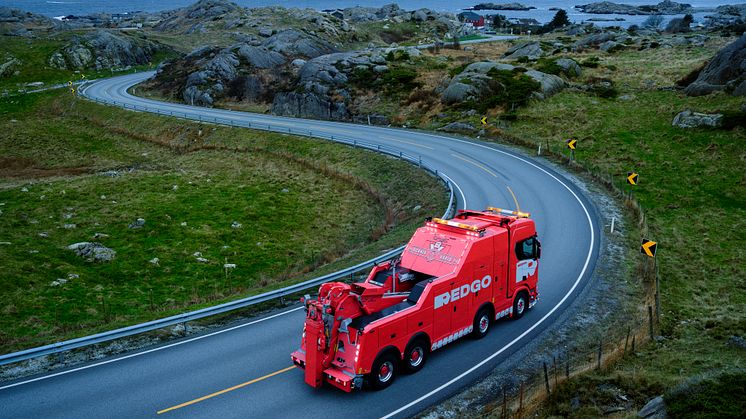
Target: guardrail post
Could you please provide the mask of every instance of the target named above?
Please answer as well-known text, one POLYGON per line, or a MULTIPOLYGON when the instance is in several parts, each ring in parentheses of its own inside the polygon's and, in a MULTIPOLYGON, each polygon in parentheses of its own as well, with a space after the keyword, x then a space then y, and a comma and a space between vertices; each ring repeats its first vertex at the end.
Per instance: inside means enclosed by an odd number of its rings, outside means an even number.
POLYGON ((421 169, 422 165, 422 160, 421 156, 419 156, 418 161, 418 165, 421 169))

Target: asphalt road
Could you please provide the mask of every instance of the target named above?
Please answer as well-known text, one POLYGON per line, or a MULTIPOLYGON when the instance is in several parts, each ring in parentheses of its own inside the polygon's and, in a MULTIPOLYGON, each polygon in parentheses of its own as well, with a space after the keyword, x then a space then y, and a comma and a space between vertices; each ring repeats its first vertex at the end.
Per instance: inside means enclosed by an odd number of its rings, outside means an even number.
POLYGON ((540 302, 519 321, 496 321, 487 338, 477 341, 463 339, 433 353, 426 367, 416 375, 398 377, 395 383, 385 391, 347 394, 329 387, 316 390, 304 384, 302 371, 291 368, 289 353, 299 345, 304 311, 293 308, 225 330, 69 370, 0 385, 0 418, 67 417, 71 418, 140 417, 359 417, 410 416, 467 386, 553 324, 590 279, 598 253, 601 224, 591 202, 563 176, 531 159, 494 145, 405 130, 269 116, 159 102, 130 96, 126 89, 150 75, 141 73, 97 81, 81 90, 87 98, 115 100, 120 103, 201 120, 220 118, 238 126, 271 125, 279 129, 302 128, 316 135, 343 137, 399 149, 446 174, 457 187, 458 208, 482 209, 490 205, 529 211, 536 222, 543 249, 540 271, 540 302))

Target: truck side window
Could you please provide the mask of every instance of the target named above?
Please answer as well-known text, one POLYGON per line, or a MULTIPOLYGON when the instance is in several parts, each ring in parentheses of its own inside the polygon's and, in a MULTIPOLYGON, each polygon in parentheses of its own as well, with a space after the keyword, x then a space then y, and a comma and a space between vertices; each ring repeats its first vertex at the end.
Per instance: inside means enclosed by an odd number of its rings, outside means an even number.
POLYGON ((522 241, 521 241, 516 244, 516 254, 517 260, 521 260, 532 259, 536 258, 535 251, 535 241, 536 241, 534 237, 531 237, 522 241))

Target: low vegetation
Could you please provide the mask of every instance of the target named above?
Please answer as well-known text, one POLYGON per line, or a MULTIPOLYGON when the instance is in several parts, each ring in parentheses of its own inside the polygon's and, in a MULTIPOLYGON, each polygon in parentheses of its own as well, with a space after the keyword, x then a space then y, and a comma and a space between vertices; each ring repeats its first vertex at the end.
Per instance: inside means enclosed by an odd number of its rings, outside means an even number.
POLYGON ((0 281, 0 353, 16 350, 161 317, 274 288, 315 275, 314 269, 325 271, 370 257, 402 243, 426 215, 440 214, 448 201, 438 181, 408 164, 373 153, 316 140, 199 124, 100 106, 59 91, 0 99, 2 137, 0 141, 0 253, 5 273, 0 281), (66 247, 77 242, 97 242, 117 252, 112 262, 88 262, 66 247))

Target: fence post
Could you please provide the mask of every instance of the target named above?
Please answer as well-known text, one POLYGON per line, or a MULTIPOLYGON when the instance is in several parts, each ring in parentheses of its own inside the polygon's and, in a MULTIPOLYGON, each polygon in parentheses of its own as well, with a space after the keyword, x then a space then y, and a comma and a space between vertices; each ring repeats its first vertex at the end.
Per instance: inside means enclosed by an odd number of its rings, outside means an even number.
POLYGON ((649 331, 650 339, 653 341, 654 337, 653 314, 652 307, 653 306, 648 306, 649 327, 649 331))
POLYGON ((566 353, 566 359, 565 374, 567 379, 569 379, 570 375, 570 354, 568 350, 566 353))
POLYGON ((519 402, 519 406, 518 410, 520 413, 523 409, 524 390, 525 382, 523 381, 521 381, 520 389, 519 402))
POLYGON ((548 376, 548 371, 546 362, 543 362, 544 377, 545 383, 546 391, 548 395, 552 393, 550 393, 550 388, 548 376))
POLYGON ((635 353, 636 341, 636 335, 633 335, 632 342, 632 353, 635 353))
POLYGON ((506 388, 507 387, 503 386, 503 401, 501 414, 501 418, 506 418, 507 416, 507 393, 506 388))
POLYGON ((628 326, 627 334, 626 335, 624 349, 623 353, 623 357, 626 356, 628 345, 630 333, 630 327, 628 326))
POLYGON ((599 338, 599 343, 597 355, 597 369, 599 369, 601 368, 602 348, 602 338, 599 338))
POLYGON ((659 272, 657 263, 657 259, 654 260, 655 272, 655 284, 656 288, 655 295, 656 314, 656 318, 659 322, 660 320, 660 300, 659 277, 659 272))

